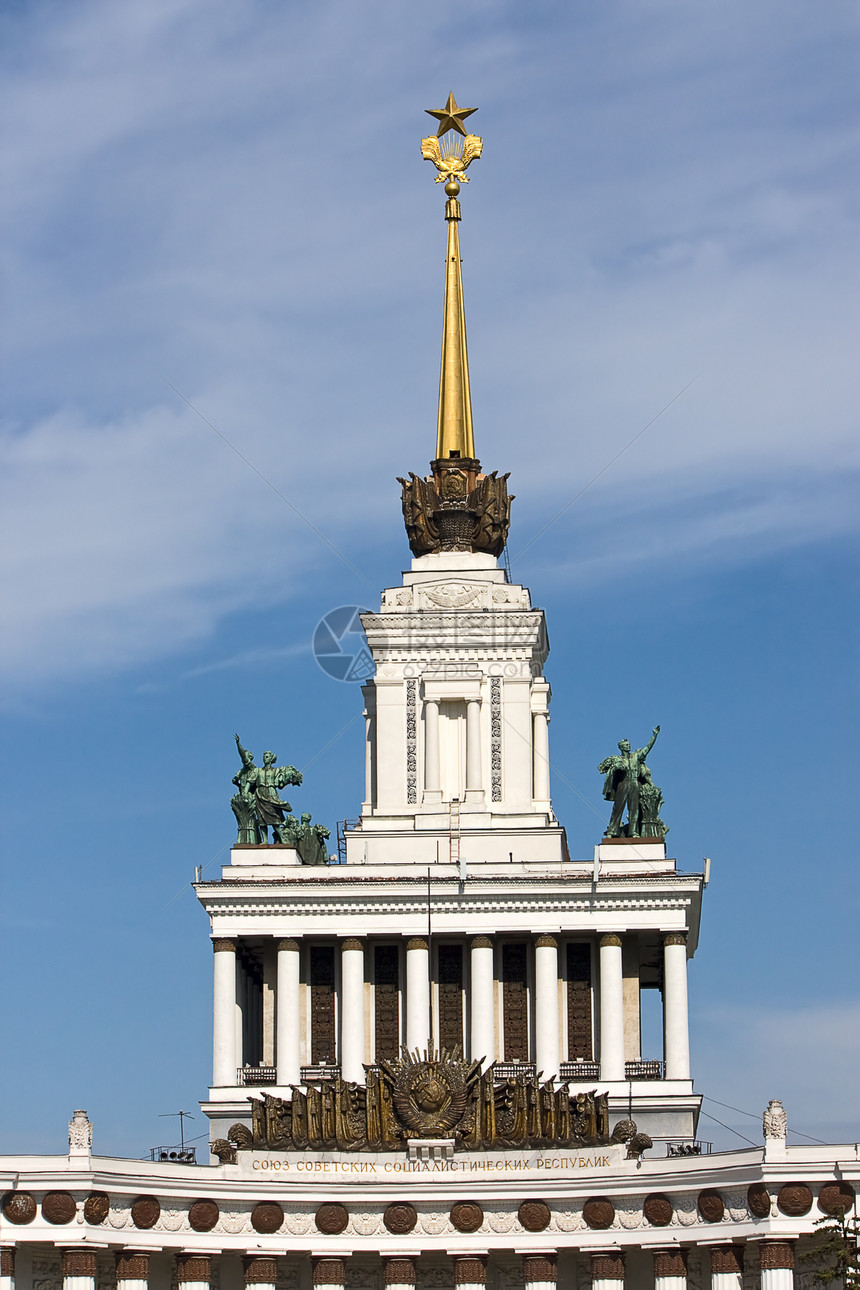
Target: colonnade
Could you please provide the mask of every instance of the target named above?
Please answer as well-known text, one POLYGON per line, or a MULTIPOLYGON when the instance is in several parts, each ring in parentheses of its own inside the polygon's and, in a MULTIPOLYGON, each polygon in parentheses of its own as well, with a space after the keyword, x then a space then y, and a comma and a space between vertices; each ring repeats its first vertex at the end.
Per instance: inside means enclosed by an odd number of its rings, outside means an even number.
MULTIPOLYGON (((528 1055, 546 1078, 558 1076, 566 1056, 559 984, 564 978, 558 935, 543 934, 533 939, 529 980, 522 980, 529 1011, 528 1055)), ((480 934, 465 941, 462 992, 464 1045, 470 1058, 505 1059, 505 1038, 497 1035, 497 1012, 505 1029, 504 1002, 498 1007, 497 984, 499 977, 496 938, 480 934), (468 957, 468 989, 466 985, 466 953, 468 957)), ((337 1013, 339 1024, 337 1060, 344 1080, 364 1081, 364 1063, 370 1059, 369 1015, 365 1005, 365 983, 369 978, 366 941, 349 936, 334 944, 340 960, 337 1013)), ((597 940, 596 1041, 601 1082, 624 1081, 626 1072, 622 935, 608 931, 597 940)), ((293 937, 278 940, 273 1052, 276 1084, 287 1087, 300 1082, 303 1050, 302 943, 293 937)), ((221 937, 214 939, 213 1087, 235 1087, 242 1064, 241 1029, 237 1024, 237 941, 221 937)), ((663 934, 664 1078, 683 1081, 690 1078, 685 933, 663 934)), ((405 939, 405 973, 398 986, 403 1004, 400 1040, 411 1051, 429 1047, 433 982, 430 945, 424 936, 405 939)), ((592 986, 588 980, 589 1009, 592 986)))
MULTIPOLYGON (((759 1273, 761 1290, 793 1290, 795 1257, 793 1240, 763 1239, 743 1244, 727 1241, 702 1247, 705 1276, 710 1271, 710 1290, 743 1290, 744 1266, 759 1273)), ((628 1256, 620 1247, 612 1247, 587 1253, 592 1290, 632 1290, 633 1284, 627 1270, 628 1256)), ((688 1248, 678 1246, 652 1247, 645 1252, 653 1260, 654 1290, 687 1290, 688 1248)), ((62 1249, 62 1290, 96 1290, 99 1260, 95 1250, 78 1247, 62 1249)), ((521 1255, 524 1290, 556 1290, 558 1282, 558 1250, 526 1252, 521 1255)), ((117 1290, 150 1290, 150 1254, 133 1249, 114 1250, 117 1290)), ((213 1283, 213 1255, 186 1251, 174 1253, 176 1280, 182 1290, 209 1290, 213 1283)), ((449 1254, 450 1287, 482 1289, 487 1285, 488 1251, 449 1254)), ((385 1290, 413 1290, 418 1280, 418 1254, 382 1256, 385 1290)), ((277 1290, 278 1258, 270 1254, 250 1253, 243 1256, 244 1284, 257 1290, 277 1290)), ((349 1257, 310 1253, 313 1285, 345 1290, 349 1257)), ((0 1287, 4 1290, 15 1290, 15 1248, 6 1246, 0 1252, 0 1287)))
MULTIPOLYGON (((427 804, 440 804, 442 800, 442 752, 440 736, 440 708, 443 701, 440 697, 427 696, 423 703, 424 746, 423 751, 423 801, 427 804)), ((534 801, 549 804, 550 790, 548 684, 543 687, 536 686, 534 700, 536 707, 532 709, 532 795, 534 801)), ((464 698, 466 721, 465 784, 466 803, 478 800, 485 793, 482 735, 482 699, 478 694, 464 698)), ((366 801, 373 800, 372 717, 366 713, 366 801)))

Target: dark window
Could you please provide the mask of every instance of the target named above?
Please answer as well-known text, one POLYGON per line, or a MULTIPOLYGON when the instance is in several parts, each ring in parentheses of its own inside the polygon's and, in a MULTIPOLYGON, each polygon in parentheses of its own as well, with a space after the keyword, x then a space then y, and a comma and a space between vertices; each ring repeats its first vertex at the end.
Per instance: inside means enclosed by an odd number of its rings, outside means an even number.
POLYGON ((330 946, 311 946, 310 952, 311 1020, 311 1063, 332 1062, 336 1061, 334 969, 334 948, 330 946))
POLYGON ((504 944, 502 951, 503 1012, 504 1028, 504 1060, 528 1060, 527 964, 527 947, 525 943, 504 944))
POLYGON ((593 1060, 592 1021, 591 949, 588 944, 579 943, 567 945, 568 1007, 568 1060, 582 1059, 588 1061, 593 1060))
POLYGON ((461 945, 441 944, 438 950, 438 974, 439 1038, 440 1048, 452 1052, 456 1047, 463 1051, 463 954, 461 945))
POLYGON ((397 945, 380 945, 375 948, 375 1059, 395 1060, 398 1056, 400 1044, 399 1025, 399 955, 397 945))

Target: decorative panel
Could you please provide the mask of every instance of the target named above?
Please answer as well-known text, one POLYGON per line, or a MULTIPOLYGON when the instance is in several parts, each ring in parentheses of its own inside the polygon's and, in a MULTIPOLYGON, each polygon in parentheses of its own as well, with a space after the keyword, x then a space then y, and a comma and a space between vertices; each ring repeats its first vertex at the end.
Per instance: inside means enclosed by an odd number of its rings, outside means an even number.
POLYGON ((377 945, 375 951, 375 1059, 397 1060, 400 1048, 399 1003, 399 955, 397 945, 377 945))
POLYGON ((438 969, 439 1047, 452 1052, 456 1046, 463 1050, 463 951, 461 945, 441 944, 438 948, 438 969))
POLYGON ((504 1030, 504 1060, 528 1060, 527 964, 527 947, 525 942, 502 945, 503 1014, 504 1030))
POLYGON ((335 952, 333 946, 310 946, 311 1039, 311 1064, 336 1061, 335 994, 335 952))
POLYGON ((589 944, 575 943, 567 945, 568 1011, 568 1059, 572 1061, 579 1059, 593 1061, 591 951, 589 944))

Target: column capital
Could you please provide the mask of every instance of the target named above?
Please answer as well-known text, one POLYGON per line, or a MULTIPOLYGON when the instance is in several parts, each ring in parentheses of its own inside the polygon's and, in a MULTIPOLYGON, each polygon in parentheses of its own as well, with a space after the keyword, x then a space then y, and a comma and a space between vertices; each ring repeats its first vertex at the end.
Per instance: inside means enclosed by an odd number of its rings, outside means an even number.
POLYGON ((453 1256, 454 1268, 454 1278, 455 1286, 468 1285, 475 1285, 482 1286, 486 1284, 486 1272, 487 1256, 483 1255, 453 1256))
POLYGON ((664 935, 663 940, 664 946, 676 946, 681 945, 686 946, 687 942, 687 932, 672 932, 664 935))
POLYGON ((115 1257, 117 1281, 136 1280, 147 1281, 149 1274, 149 1253, 140 1253, 131 1249, 125 1249, 116 1252, 115 1257))
POLYGON ((322 1256, 313 1258, 313 1285, 343 1287, 345 1280, 345 1262, 343 1258, 322 1256))
POLYGON ((526 1285, 536 1282, 545 1283, 554 1283, 557 1279, 557 1260, 555 1255, 541 1254, 523 1254, 523 1272, 526 1285))
POLYGON ((63 1277, 95 1277, 97 1272, 97 1258, 95 1250, 75 1249, 63 1249, 61 1255, 63 1277))
POLYGON ((237 948, 236 941, 232 939, 219 937, 212 940, 213 952, 235 952, 237 948))
POLYGON ((0 1276, 13 1278, 15 1267, 15 1248, 10 1246, 5 1246, 0 1249, 0 1276))
POLYGON ((342 941, 341 946, 342 951, 359 951, 363 952, 365 948, 365 943, 361 939, 354 937, 348 937, 342 941))
POLYGON ((537 937, 535 944, 536 948, 558 948, 558 941, 552 934, 542 934, 537 937))
POLYGON ((406 951, 415 950, 428 950, 428 943, 426 939, 422 937, 412 937, 407 942, 406 951))
POLYGON ((685 1249, 678 1247, 653 1250, 654 1270, 655 1277, 682 1277, 686 1275, 687 1263, 687 1253, 685 1249))
POLYGON ((191 1253, 177 1253, 176 1258, 177 1279, 179 1284, 209 1282, 210 1278, 211 1263, 210 1256, 191 1253))
POLYGON ((794 1269, 795 1264, 793 1242, 784 1240, 773 1240, 765 1239, 760 1244, 759 1253, 760 1269, 764 1270, 773 1269, 794 1269))
POLYGON ((600 937, 599 944, 600 948, 609 947, 622 947, 622 942, 621 937, 616 933, 606 933, 600 937))
POLYGON ((743 1273, 743 1247, 732 1243, 710 1246, 710 1268, 712 1273, 743 1273))
POLYGON ((472 938, 470 945, 470 949, 477 949, 486 948, 493 949, 493 941, 487 935, 479 935, 472 938))
POLYGON ((431 705, 439 707, 441 700, 439 696, 426 695, 424 698, 425 705, 431 705))
POLYGON ((415 1258, 400 1256, 387 1257, 383 1255, 384 1273, 383 1282, 385 1286, 398 1285, 414 1286, 416 1282, 416 1275, 415 1258))
POLYGON ((295 938, 285 938, 278 941, 277 947, 278 951, 287 951, 298 952, 300 949, 300 944, 295 938))
POLYGON ((244 1261, 244 1285, 257 1285, 262 1284, 275 1285, 277 1280, 277 1259, 269 1256, 247 1256, 244 1261))
POLYGON ((624 1277, 624 1257, 621 1251, 613 1252, 592 1253, 591 1258, 591 1271, 593 1280, 616 1280, 623 1283, 624 1277))

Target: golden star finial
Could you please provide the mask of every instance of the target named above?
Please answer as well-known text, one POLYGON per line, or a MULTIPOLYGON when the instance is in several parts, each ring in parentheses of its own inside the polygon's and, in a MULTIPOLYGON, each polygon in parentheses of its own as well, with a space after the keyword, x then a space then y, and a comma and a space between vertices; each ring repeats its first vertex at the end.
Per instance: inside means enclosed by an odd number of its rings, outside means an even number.
POLYGON ((464 119, 479 109, 463 109, 459 108, 451 91, 444 109, 426 109, 425 111, 439 121, 437 133, 438 138, 452 129, 461 135, 466 136, 467 132, 463 124, 464 119))

